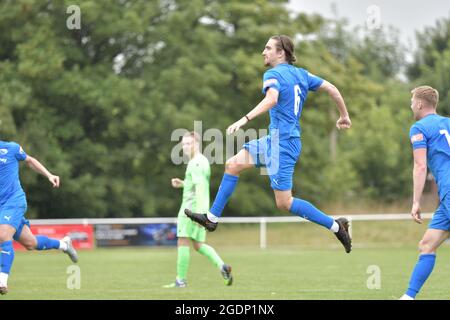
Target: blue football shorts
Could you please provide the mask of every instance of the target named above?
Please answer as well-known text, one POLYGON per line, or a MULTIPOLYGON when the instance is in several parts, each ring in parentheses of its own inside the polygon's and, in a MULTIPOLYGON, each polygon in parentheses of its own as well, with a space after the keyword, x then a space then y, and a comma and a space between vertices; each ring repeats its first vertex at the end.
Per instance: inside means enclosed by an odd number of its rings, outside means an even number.
POLYGON ((22 197, 8 201, 1 206, 0 207, 0 224, 5 224, 14 227, 16 231, 13 238, 17 241, 19 238, 23 228, 25 224, 26 225, 30 226, 29 221, 25 217, 25 213, 27 209, 27 205, 25 197, 22 197))
POLYGON ((434 214, 428 226, 429 229, 436 229, 450 231, 450 193, 446 193, 448 194, 442 199, 438 208, 434 214))
POLYGON ((281 191, 292 190, 293 180, 294 168, 297 161, 300 156, 302 147, 301 142, 299 137, 295 137, 284 140, 272 139, 270 135, 258 139, 252 140, 242 146, 246 150, 250 153, 257 168, 265 167, 270 180, 272 189, 281 191))

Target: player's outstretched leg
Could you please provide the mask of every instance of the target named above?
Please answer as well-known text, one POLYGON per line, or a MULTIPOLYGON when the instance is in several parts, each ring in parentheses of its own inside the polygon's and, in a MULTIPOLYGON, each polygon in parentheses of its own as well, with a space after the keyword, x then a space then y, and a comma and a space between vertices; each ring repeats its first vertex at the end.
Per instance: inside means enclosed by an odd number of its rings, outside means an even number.
POLYGON ((69 236, 67 236, 60 240, 55 239, 42 235, 34 235, 28 225, 25 224, 20 231, 20 236, 16 240, 23 245, 26 249, 31 250, 36 250, 40 251, 47 250, 60 250, 68 255, 72 262, 76 263, 78 260, 78 255, 72 244, 72 242, 69 236))
POLYGON ((408 289, 405 294, 405 295, 401 297, 401 300, 414 300, 416 296, 429 276, 431 274, 435 264, 436 256, 435 254, 421 254, 417 263, 412 273, 408 289))
POLYGON ((352 246, 352 241, 348 230, 349 226, 348 220, 344 218, 339 218, 335 220, 318 209, 308 202, 297 198, 293 198, 291 206, 289 210, 292 214, 294 214, 311 221, 315 223, 323 226, 332 231, 344 247, 346 252, 350 254, 352 246))
POLYGON ((225 206, 233 193, 237 185, 240 173, 245 170, 254 167, 254 163, 250 154, 246 149, 242 149, 234 156, 227 161, 225 167, 225 172, 215 199, 209 212, 205 213, 195 213, 188 209, 185 209, 185 214, 192 220, 198 223, 211 232, 217 229, 218 221, 221 216, 225 206))
POLYGON ((352 240, 349 233, 348 229, 349 227, 349 223, 347 219, 345 218, 339 218, 334 221, 339 225, 339 230, 336 232, 334 234, 343 245, 345 249, 346 252, 349 253, 351 252, 352 244, 352 240))
MULTIPOLYGON (((0 294, 5 295, 8 291, 7 283, 9 275, 14 259, 14 254, 15 254, 13 246, 12 239, 16 229, 12 226, 7 224, 0 223, 0 294)), ((4 214, 0 219, 5 219, 4 214)))
POLYGON ((208 219, 207 214, 195 213, 188 209, 185 209, 184 211, 187 217, 188 217, 195 222, 201 225, 211 232, 215 230, 216 229, 218 224, 217 222, 213 222, 208 219))
POLYGON ((177 267, 177 274, 175 282, 168 285, 162 286, 165 288, 182 288, 187 286, 187 282, 186 280, 190 262, 190 250, 189 245, 182 245, 178 244, 177 267))
POLYGON ((187 284, 186 280, 181 280, 177 278, 176 278, 175 282, 167 285, 164 285, 163 288, 183 288, 187 286, 187 284))
POLYGON ((192 220, 198 223, 204 227, 211 232, 216 229, 218 224, 218 220, 220 217, 226 204, 234 191, 238 181, 238 176, 236 176, 225 173, 224 175, 217 194, 213 204, 209 212, 205 214, 199 213, 195 213, 188 209, 185 209, 185 214, 192 220))
MULTIPOLYGON (((436 222, 438 220, 434 218, 430 224, 431 228, 427 230, 419 244, 419 248, 420 254, 418 262, 416 264, 411 276, 408 288, 405 294, 399 300, 411 300, 415 299, 417 295, 432 272, 434 268, 436 260, 436 251, 443 242, 449 237, 450 233, 446 230, 442 230, 437 228, 447 229, 449 225, 449 222, 444 220, 444 224, 440 225, 436 222)), ((435 217, 439 215, 439 212, 435 212, 435 217)))
POLYGON ((0 275, 0 294, 4 295, 8 292, 7 285, 8 277, 13 263, 14 257, 14 251, 11 239, 8 241, 4 241, 0 243, 1 254, 0 255, 1 266, 0 275))
POLYGON ((225 283, 227 286, 231 286, 233 282, 233 277, 231 273, 232 269, 230 265, 224 264, 223 264, 221 269, 221 273, 225 283))
POLYGON ((26 243, 22 243, 30 250, 35 249, 39 251, 50 250, 61 250, 68 255, 72 262, 77 263, 78 261, 78 255, 75 249, 69 236, 67 236, 60 240, 49 238, 47 236, 37 235, 36 238, 36 244, 34 247, 26 243))
POLYGON ((211 262, 211 263, 219 269, 224 280, 225 285, 230 286, 233 282, 233 278, 231 272, 231 266, 224 263, 220 256, 217 253, 214 248, 204 243, 195 242, 195 247, 198 252, 203 255, 207 257, 211 262))
POLYGON ((72 244, 71 238, 68 235, 61 240, 61 244, 62 243, 66 245, 65 248, 62 249, 64 253, 65 253, 68 255, 72 262, 77 263, 78 261, 78 255, 75 249, 72 244))

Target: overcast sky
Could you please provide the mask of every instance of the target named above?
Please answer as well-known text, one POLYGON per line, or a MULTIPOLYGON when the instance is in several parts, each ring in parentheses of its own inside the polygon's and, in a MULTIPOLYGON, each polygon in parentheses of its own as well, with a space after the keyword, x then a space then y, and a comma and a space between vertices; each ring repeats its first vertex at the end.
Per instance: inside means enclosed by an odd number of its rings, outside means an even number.
POLYGON ((415 31, 423 31, 425 26, 434 26, 437 19, 446 17, 450 17, 450 0, 354 0, 290 0, 289 7, 293 10, 308 13, 318 13, 326 17, 333 17, 332 9, 332 3, 336 4, 339 17, 343 17, 347 18, 351 26, 366 26, 366 22, 370 15, 373 23, 374 11, 367 12, 368 8, 374 9, 373 5, 377 6, 381 24, 383 25, 391 25, 399 29, 402 41, 407 45, 411 40, 413 45, 415 44, 415 31))

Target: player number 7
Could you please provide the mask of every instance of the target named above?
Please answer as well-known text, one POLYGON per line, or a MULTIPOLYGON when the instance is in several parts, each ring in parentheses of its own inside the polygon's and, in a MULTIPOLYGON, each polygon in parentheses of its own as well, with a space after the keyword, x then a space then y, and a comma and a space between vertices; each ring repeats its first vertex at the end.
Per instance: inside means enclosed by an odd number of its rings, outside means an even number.
POLYGON ((450 135, 448 131, 444 129, 443 129, 439 131, 441 133, 439 134, 445 135, 446 138, 449 146, 450 148, 450 135))

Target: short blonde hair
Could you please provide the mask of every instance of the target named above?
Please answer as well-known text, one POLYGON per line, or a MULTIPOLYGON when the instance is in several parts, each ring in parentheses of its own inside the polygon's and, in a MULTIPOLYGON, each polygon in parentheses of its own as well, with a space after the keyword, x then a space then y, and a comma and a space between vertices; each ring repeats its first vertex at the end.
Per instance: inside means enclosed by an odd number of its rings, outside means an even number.
POLYGON ((436 108, 438 104, 439 100, 439 94, 437 90, 429 86, 419 86, 412 90, 411 93, 413 94, 413 98, 417 98, 422 100, 424 101, 434 108, 436 108))

